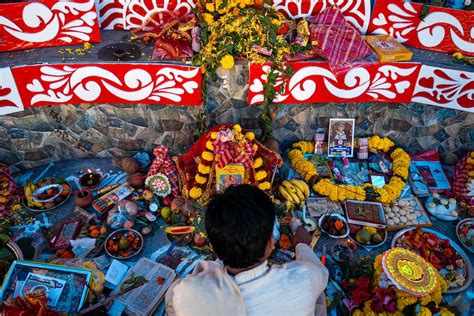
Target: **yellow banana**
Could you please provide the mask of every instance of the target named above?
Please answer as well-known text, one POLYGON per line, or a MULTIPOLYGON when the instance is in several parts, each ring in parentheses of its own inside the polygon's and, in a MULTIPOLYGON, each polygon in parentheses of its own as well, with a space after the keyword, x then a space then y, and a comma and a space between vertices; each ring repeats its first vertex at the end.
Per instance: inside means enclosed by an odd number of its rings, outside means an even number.
POLYGON ((285 188, 286 187, 280 186, 279 189, 279 191, 284 198, 291 203, 294 204, 295 202, 291 195, 285 188))
POLYGON ((308 185, 303 181, 294 179, 290 180, 290 183, 296 187, 303 192, 305 197, 308 198, 309 198, 310 193, 308 185))
POLYGON ((33 203, 32 196, 33 192, 32 190, 31 181, 28 181, 26 184, 24 189, 26 201, 27 201, 28 207, 32 207, 33 206, 32 201, 33 203))
POLYGON ((300 190, 298 186, 297 188, 295 185, 296 190, 295 190, 296 192, 295 193, 300 201, 300 203, 303 203, 305 201, 305 197, 303 191, 300 190))
POLYGON ((296 188, 288 181, 283 181, 282 184, 288 192, 292 193, 296 193, 296 188))

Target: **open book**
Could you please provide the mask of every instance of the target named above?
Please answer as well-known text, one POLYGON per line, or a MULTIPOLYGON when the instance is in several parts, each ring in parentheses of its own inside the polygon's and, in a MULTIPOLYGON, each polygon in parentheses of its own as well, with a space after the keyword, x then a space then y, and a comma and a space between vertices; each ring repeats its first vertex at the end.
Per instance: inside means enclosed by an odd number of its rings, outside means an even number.
POLYGON ((113 290, 112 294, 119 292, 122 285, 129 277, 133 272, 135 277, 142 276, 148 281, 146 284, 125 294, 117 299, 119 302, 126 306, 125 313, 128 315, 132 315, 143 316, 152 314, 153 312, 162 301, 167 290, 176 277, 176 273, 173 270, 166 266, 155 262, 142 256, 138 261, 128 272, 118 287, 113 290))

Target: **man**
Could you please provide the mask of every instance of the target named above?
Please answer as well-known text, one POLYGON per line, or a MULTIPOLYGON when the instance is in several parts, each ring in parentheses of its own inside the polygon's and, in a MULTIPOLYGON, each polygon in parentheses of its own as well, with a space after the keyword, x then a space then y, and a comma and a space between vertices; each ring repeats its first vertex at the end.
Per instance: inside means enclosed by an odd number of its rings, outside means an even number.
POLYGON ((301 225, 295 230, 294 239, 296 246, 296 261, 282 265, 268 265, 267 260, 274 248, 274 238, 272 232, 275 219, 275 213, 273 203, 263 191, 248 185, 231 186, 222 194, 215 196, 208 206, 206 213, 205 224, 209 240, 220 261, 203 261, 198 264, 193 274, 175 282, 166 294, 167 315, 315 315, 326 315, 325 298, 323 292, 328 282, 328 272, 309 246, 312 237, 301 225))

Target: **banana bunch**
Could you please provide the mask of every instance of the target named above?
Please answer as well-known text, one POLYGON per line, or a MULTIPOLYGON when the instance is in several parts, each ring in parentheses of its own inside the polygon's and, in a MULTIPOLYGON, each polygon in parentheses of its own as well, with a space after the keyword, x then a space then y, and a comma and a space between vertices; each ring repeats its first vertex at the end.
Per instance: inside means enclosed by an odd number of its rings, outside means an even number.
POLYGON ((310 190, 308 185, 304 181, 300 180, 293 179, 288 181, 283 181, 279 188, 280 194, 287 200, 288 204, 292 206, 295 205, 302 206, 307 198, 310 196, 310 190))
POLYGON ((39 202, 34 200, 32 197, 37 188, 35 184, 34 184, 30 181, 28 181, 25 186, 24 190, 27 203, 28 207, 37 209, 39 208, 40 209, 44 207, 44 203, 39 202))

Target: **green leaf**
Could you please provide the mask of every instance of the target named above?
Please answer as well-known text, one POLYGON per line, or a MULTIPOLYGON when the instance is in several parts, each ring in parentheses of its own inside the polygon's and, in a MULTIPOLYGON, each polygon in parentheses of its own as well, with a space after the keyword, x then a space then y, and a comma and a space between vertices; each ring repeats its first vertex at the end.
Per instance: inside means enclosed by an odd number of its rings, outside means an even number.
POLYGON ((421 12, 419 16, 419 17, 423 22, 425 18, 428 14, 430 10, 430 9, 426 3, 424 4, 423 4, 421 12))

